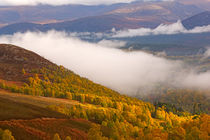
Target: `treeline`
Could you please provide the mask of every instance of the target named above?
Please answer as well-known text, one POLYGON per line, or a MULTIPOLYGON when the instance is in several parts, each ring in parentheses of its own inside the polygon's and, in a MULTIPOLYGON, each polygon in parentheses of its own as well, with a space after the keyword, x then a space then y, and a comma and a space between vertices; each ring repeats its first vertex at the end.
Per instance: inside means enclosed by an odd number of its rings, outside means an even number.
POLYGON ((173 111, 173 113, 179 114, 180 110, 182 113, 182 111, 189 112, 193 114, 200 114, 205 113, 210 114, 210 99, 209 94, 210 96, 210 91, 200 90, 180 89, 172 88, 174 89, 161 87, 160 86, 159 90, 154 91, 153 94, 147 94, 147 95, 143 97, 138 96, 137 98, 143 99, 143 100, 151 102, 155 104, 155 106, 160 106, 161 104, 165 106, 167 109, 168 110, 173 111))
MULTIPOLYGON (((14 136, 13 136, 11 131, 7 129, 5 130, 4 130, 0 128, 0 140, 15 140, 14 136)), ((61 140, 61 139, 58 133, 57 133, 55 134, 54 135, 54 136, 52 140, 61 140)), ((72 137, 68 136, 64 139, 67 140, 71 140, 71 138, 72 137)))
POLYGON ((179 140, 183 139, 190 140, 194 139, 197 140, 208 140, 210 132, 209 127, 210 129, 210 116, 206 115, 201 115, 189 116, 181 117, 172 113, 172 112, 168 113, 162 108, 158 108, 155 112, 154 118, 149 110, 141 112, 140 107, 135 107, 139 109, 137 110, 124 111, 112 108, 106 108, 88 104, 82 104, 76 105, 71 107, 62 105, 52 105, 48 107, 53 110, 69 116, 73 118, 80 118, 89 120, 99 125, 93 125, 92 129, 89 130, 88 135, 89 139, 93 139, 97 138, 97 140, 104 139, 112 139, 116 140, 121 139, 130 139, 151 140, 155 139, 168 140, 168 139, 173 140, 179 140))

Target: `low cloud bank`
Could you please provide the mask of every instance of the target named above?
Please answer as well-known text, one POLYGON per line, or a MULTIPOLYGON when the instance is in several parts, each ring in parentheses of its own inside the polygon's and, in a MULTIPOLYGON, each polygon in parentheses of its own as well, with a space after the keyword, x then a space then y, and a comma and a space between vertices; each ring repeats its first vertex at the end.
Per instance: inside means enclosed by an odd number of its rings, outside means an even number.
POLYGON ((103 4, 108 5, 118 3, 128 3, 136 1, 173 1, 171 0, 1 0, 0 3, 0 5, 4 5, 2 6, 8 5, 6 6, 10 5, 14 6, 15 4, 15 6, 20 5, 36 5, 40 4, 57 5, 62 5, 73 4, 90 5, 98 5, 103 4))
POLYGON ((29 32, 25 33, 17 33, 13 35, 0 36, 0 42, 5 43, 14 44, 33 51, 58 64, 66 67, 78 74, 89 79, 118 91, 122 93, 131 94, 136 94, 140 89, 145 88, 151 89, 159 84, 165 84, 173 86, 180 87, 203 89, 210 89, 210 71, 203 73, 199 73, 193 68, 189 69, 184 67, 183 63, 179 61, 172 61, 143 52, 125 52, 121 50, 111 47, 112 42, 114 45, 116 42, 107 41, 102 41, 102 43, 90 43, 71 36, 63 32, 50 31, 46 33, 29 32), (107 44, 111 46, 107 47, 103 46, 107 44))
POLYGON ((111 48, 118 48, 122 47, 126 45, 126 42, 125 41, 113 40, 108 40, 104 39, 100 41, 97 43, 100 47, 101 46, 111 48))
POLYGON ((205 48, 207 49, 205 53, 204 54, 204 58, 210 57, 210 47, 205 48))
POLYGON ((112 36, 116 38, 129 37, 143 36, 154 35, 164 35, 181 34, 186 34, 201 33, 210 32, 210 25, 206 26, 195 27, 194 29, 188 30, 182 25, 181 21, 178 21, 175 23, 167 25, 163 24, 159 25, 158 27, 154 29, 146 28, 132 29, 122 30, 114 32, 112 36))

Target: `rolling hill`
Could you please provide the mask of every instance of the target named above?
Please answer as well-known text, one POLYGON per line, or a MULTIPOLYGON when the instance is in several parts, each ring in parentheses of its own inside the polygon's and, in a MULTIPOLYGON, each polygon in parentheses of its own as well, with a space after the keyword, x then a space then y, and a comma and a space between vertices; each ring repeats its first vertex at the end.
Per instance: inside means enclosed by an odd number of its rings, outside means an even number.
POLYGON ((138 22, 136 21, 131 20, 127 20, 126 18, 114 15, 102 15, 104 16, 100 16, 88 17, 79 19, 71 21, 67 21, 58 23, 44 24, 45 25, 40 24, 28 23, 17 23, 2 27, 1 29, 0 27, 0 34, 12 34, 17 32, 36 31, 41 31, 45 32, 49 30, 53 30, 71 32, 98 32, 109 31, 113 28, 119 29, 126 28, 136 28, 140 26, 138 22))
POLYGON ((9 34, 17 32, 23 32, 28 30, 32 31, 36 30, 43 31, 51 30, 52 29, 65 31, 86 32, 103 32, 110 31, 113 27, 117 29, 128 29, 144 27, 150 28, 154 28, 161 24, 161 23, 166 24, 173 23, 178 20, 182 20, 204 11, 203 9, 199 8, 194 5, 187 5, 176 2, 136 2, 128 4, 118 4, 107 6, 86 6, 72 5, 60 7, 45 6, 25 7, 14 7, 14 9, 11 7, 0 7, 0 19, 2 19, 2 26, 0 30, 0 34, 9 34), (11 24, 4 27, 3 24, 11 24), (20 16, 25 17, 22 20, 20 16), (10 11, 6 11, 9 9, 10 11), (39 11, 39 13, 36 12, 39 11))
POLYGON ((183 24, 185 28, 190 29, 192 29, 196 27, 197 26, 206 26, 210 25, 210 11, 205 11, 207 12, 203 12, 193 16, 182 21, 183 24))
POLYGON ((201 8, 206 10, 210 10, 210 1, 208 0, 201 0, 203 1, 199 0, 175 0, 177 1, 184 4, 191 5, 195 5, 201 8))
POLYGON ((210 42, 210 33, 201 33, 199 34, 185 34, 165 35, 159 35, 147 36, 143 36, 128 38, 123 38, 123 40, 127 42, 127 46, 123 47, 123 49, 127 49, 131 47, 134 49, 132 50, 146 50, 154 52, 163 52, 163 51, 167 53, 167 55, 172 56, 188 56, 201 54, 206 50, 206 46, 208 46, 210 42))
POLYGON ((103 14, 119 7, 124 4, 113 4, 115 5, 105 6, 107 5, 95 6, 75 5, 51 6, 49 5, 25 6, 0 6, 0 24, 11 24, 23 22, 41 23, 44 24, 48 23, 61 22, 69 20, 72 20, 84 17, 91 16, 95 16, 103 14))
POLYGON ((141 2, 137 2, 126 5, 110 12, 108 13, 113 14, 120 15, 131 19, 136 20, 140 23, 143 22, 147 22, 147 24, 142 24, 142 27, 146 27, 153 28, 162 23, 164 24, 173 23, 177 21, 177 20, 181 20, 196 14, 202 11, 204 11, 203 10, 193 5, 185 5, 175 1, 173 2, 145 2, 147 3, 141 2))
POLYGON ((4 90, 0 90, 0 128, 5 129, 9 129, 17 140, 44 140, 42 139, 48 140, 52 140, 55 133, 59 133, 61 138, 64 139, 68 136, 71 136, 72 139, 81 139, 85 140, 87 137, 87 132, 91 127, 92 123, 85 120, 69 118, 69 117, 61 113, 51 110, 47 106, 60 104, 65 105, 72 106, 78 104, 78 102, 67 100, 62 100, 50 98, 38 97, 22 95, 9 92, 4 90))

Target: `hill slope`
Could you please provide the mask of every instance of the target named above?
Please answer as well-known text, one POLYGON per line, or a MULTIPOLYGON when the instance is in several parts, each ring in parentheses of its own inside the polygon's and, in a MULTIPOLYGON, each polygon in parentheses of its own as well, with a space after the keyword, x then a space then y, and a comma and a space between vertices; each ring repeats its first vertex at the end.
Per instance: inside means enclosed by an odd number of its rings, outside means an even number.
POLYGON ((34 53, 15 46, 2 44, 0 50, 5 50, 1 52, 1 64, 10 66, 19 64, 20 66, 10 70, 11 72, 20 71, 22 70, 22 74, 18 74, 19 79, 11 76, 10 82, 6 77, 0 77, 3 79, 0 83, 0 88, 4 89, 0 91, 0 120, 0 128, 11 130, 14 136, 21 140, 32 139, 36 140, 41 139, 52 139, 53 134, 57 133, 64 139, 68 135, 75 139, 88 139, 92 140, 99 139, 162 139, 160 140, 181 139, 209 139, 209 115, 192 115, 189 113, 178 110, 173 107, 173 111, 169 110, 167 105, 161 105, 155 106, 149 103, 141 101, 137 99, 122 95, 112 90, 81 77, 63 67, 54 64, 34 53), (15 80, 23 84, 17 86, 15 80), (4 90, 13 92, 13 94, 5 92, 4 90), (53 118, 40 118, 51 116, 51 113, 53 118), (21 59, 23 55, 26 59, 21 59), (20 94, 14 94, 15 92, 20 94))
POLYGON ((88 131, 92 123, 85 120, 74 119, 70 119, 65 115, 52 110, 47 107, 50 105, 54 105, 61 104, 71 106, 78 104, 78 103, 73 101, 67 100, 48 98, 28 96, 19 94, 11 93, 0 89, 0 128, 4 129, 8 129, 12 131, 14 137, 18 140, 44 140, 42 139, 48 140, 52 140, 55 133, 59 133, 63 140, 66 136, 70 136, 75 139, 86 139, 88 131))
POLYGON ((91 16, 95 16, 103 14, 121 6, 122 4, 116 4, 112 5, 108 5, 94 6, 76 5, 72 5, 54 6, 47 5, 27 6, 0 6, 0 24, 10 24, 22 22, 29 22, 46 24, 47 23, 60 22, 68 20, 72 20, 84 17, 91 16))
POLYGON ((27 78, 27 77, 31 75, 23 75, 23 73, 22 71, 24 67, 25 71, 30 71, 34 69, 40 69, 43 67, 47 67, 50 65, 56 65, 51 62, 30 51, 17 47, 12 45, 0 44, 0 79, 13 81, 20 82, 24 82, 27 78))
MULTIPOLYGON (((119 4, 107 6, 80 6, 76 5, 72 6, 64 6, 63 9, 60 7, 42 6, 47 9, 45 11, 41 10, 37 10, 42 8, 36 7, 31 7, 32 12, 31 12, 29 7, 22 7, 24 11, 17 11, 23 14, 26 20, 18 20, 15 22, 7 22, 12 25, 5 26, 0 29, 0 34, 11 34, 17 32, 23 32, 28 30, 32 31, 37 30, 41 31, 45 31, 53 29, 59 30, 79 32, 101 32, 110 31, 114 27, 117 29, 125 29, 145 27, 150 28, 154 28, 161 24, 166 24, 173 23, 180 19, 182 20, 199 13, 204 10, 193 5, 187 5, 176 2, 135 2, 130 4, 119 4), (44 22, 35 22, 28 17, 33 17, 34 20, 47 20, 44 22), (35 8, 36 10, 41 12, 33 14, 35 8), (24 9, 29 12, 25 15, 24 9), (58 13, 55 14, 55 9, 58 9, 58 13), (56 16, 53 18, 53 13, 56 16), (60 19, 60 22, 55 22, 60 19), (95 8, 95 13, 93 12, 95 8), (48 17, 45 15, 50 15, 48 17), (84 13, 86 13, 84 17, 84 13), (50 23, 50 19, 52 20, 50 23)), ((7 8, 2 8, 2 11, 9 9, 11 10, 11 7, 7 8)), ((5 19, 11 16, 4 17, 4 16, 0 19, 5 19)), ((15 7, 13 12, 17 10, 18 7, 15 7)), ((1 14, 1 6, 0 8, 0 16, 1 14)), ((23 16, 19 14, 17 15, 23 16)))
POLYGON ((210 25, 210 11, 206 11, 191 17, 184 20, 182 22, 185 28, 190 29, 192 29, 196 27, 197 26, 205 26, 210 25))

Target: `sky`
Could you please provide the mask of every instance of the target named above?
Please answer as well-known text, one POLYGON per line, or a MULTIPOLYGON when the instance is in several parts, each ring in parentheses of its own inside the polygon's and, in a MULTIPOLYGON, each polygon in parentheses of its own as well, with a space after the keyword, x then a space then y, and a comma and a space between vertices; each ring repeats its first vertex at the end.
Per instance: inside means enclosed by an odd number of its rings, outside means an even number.
MULTIPOLYGON (((108 5, 118 3, 128 3, 136 1, 136 0, 4 0, 0 0, 0 5, 4 5, 2 6, 9 5, 15 6, 20 5, 34 5, 41 4, 58 5, 74 4, 91 5, 98 5, 103 4, 108 5)), ((173 1, 171 0, 137 0, 138 1, 173 1)))

